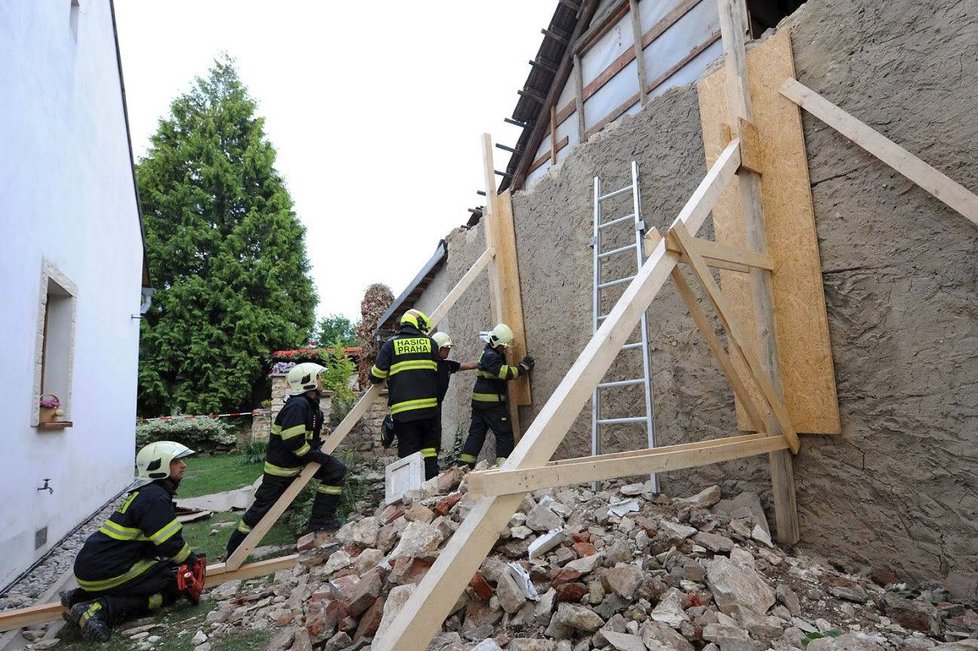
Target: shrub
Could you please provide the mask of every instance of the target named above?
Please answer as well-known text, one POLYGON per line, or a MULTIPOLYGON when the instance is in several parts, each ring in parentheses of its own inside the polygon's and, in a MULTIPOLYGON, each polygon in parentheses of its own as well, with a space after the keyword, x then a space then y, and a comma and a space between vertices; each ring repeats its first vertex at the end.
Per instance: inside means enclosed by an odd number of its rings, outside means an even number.
POLYGON ((245 447, 243 451, 244 458, 242 460, 241 464, 248 465, 258 463, 264 461, 267 444, 267 441, 250 441, 245 447))
POLYGON ((463 450, 463 440, 464 432, 463 428, 460 424, 456 429, 453 444, 450 448, 443 449, 439 457, 439 467, 443 469, 457 466, 461 463, 459 458, 463 450))
POLYGON ((141 422, 136 425, 136 444, 140 448, 154 441, 170 440, 175 441, 199 451, 208 451, 221 447, 235 444, 235 437, 230 425, 218 419, 206 417, 187 418, 177 417, 171 420, 158 420, 141 422))

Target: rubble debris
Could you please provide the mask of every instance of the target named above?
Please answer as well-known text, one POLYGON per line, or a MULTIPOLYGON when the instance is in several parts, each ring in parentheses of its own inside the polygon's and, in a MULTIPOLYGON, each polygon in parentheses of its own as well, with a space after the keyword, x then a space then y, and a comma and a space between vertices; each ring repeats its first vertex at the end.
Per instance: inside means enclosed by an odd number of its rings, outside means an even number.
MULTIPOLYGON (((703 650, 707 651, 925 649, 978 650, 978 616, 974 604, 975 575, 953 573, 944 581, 908 588, 889 570, 865 568, 851 575, 817 557, 773 545, 757 494, 721 496, 718 486, 675 499, 653 494, 642 484, 622 485, 609 482, 597 493, 582 486, 528 494, 455 605, 429 649, 436 651, 584 651, 703 650)), ((273 585, 257 580, 231 583, 209 593, 219 604, 199 633, 211 644, 239 626, 283 628, 274 642, 281 651, 362 649, 386 630, 471 507, 461 475, 453 468, 399 505, 363 507, 335 536, 300 540, 300 562, 294 569, 277 574, 273 585)))

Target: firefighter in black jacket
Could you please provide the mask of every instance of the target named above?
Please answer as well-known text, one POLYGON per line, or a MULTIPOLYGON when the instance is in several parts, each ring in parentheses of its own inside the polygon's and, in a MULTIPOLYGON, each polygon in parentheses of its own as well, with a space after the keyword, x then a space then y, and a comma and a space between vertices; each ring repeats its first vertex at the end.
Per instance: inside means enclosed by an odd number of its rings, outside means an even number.
POLYGON ((499 465, 510 455, 514 447, 514 437, 507 404, 507 383, 529 372, 534 366, 534 359, 528 355, 516 366, 507 366, 504 351, 511 346, 514 338, 512 330, 502 322, 482 337, 488 343, 482 352, 477 369, 477 376, 472 395, 472 418, 468 434, 459 460, 473 468, 485 441, 487 431, 491 429, 495 436, 496 461, 499 465))
POLYGON ((227 553, 229 557, 300 473, 306 464, 313 462, 320 463, 320 468, 313 477, 320 482, 313 504, 308 525, 309 531, 335 531, 342 524, 335 515, 341 498, 347 467, 339 460, 321 451, 321 432, 325 417, 318 403, 322 386, 321 374, 327 369, 317 364, 308 362, 295 365, 287 374, 290 396, 276 417, 266 449, 264 472, 261 484, 255 494, 255 501, 239 521, 227 544, 227 553))
POLYGON ((428 317, 417 309, 410 309, 402 316, 398 333, 383 344, 369 373, 369 380, 375 384, 387 381, 389 410, 394 421, 394 430, 398 440, 398 457, 403 458, 420 451, 424 460, 426 480, 438 475, 437 449, 440 437, 437 419, 439 396, 438 363, 440 359, 437 345, 428 335, 430 327, 428 317))
POLYGON ((80 587, 62 594, 61 603, 69 611, 68 620, 79 626, 85 639, 106 642, 111 637, 110 627, 123 620, 145 615, 161 606, 175 603, 181 594, 177 586, 176 567, 182 564, 194 565, 197 557, 182 537, 182 526, 175 514, 173 498, 187 466, 183 459, 194 452, 177 442, 161 441, 144 446, 137 455, 137 480, 141 485, 132 491, 98 531, 89 536, 74 563, 74 574, 80 587))

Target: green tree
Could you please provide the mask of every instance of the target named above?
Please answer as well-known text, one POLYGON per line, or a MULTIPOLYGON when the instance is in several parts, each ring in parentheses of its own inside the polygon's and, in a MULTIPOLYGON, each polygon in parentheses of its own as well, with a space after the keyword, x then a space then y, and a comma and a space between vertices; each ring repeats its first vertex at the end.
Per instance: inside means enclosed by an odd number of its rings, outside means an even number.
POLYGON ((196 78, 192 89, 172 102, 170 116, 161 120, 149 150, 137 168, 150 272, 157 290, 152 307, 142 322, 139 376, 139 412, 145 416, 173 412, 204 413, 250 407, 253 393, 264 381, 264 363, 271 351, 300 345, 313 326, 316 301, 304 240, 305 230, 293 211, 293 201, 274 165, 276 152, 263 133, 263 122, 229 58, 217 60, 206 78, 196 78))
POLYGON ((356 346, 356 325, 346 317, 340 314, 332 314, 321 319, 318 324, 315 338, 319 345, 332 345, 337 343, 341 343, 345 346, 356 346))

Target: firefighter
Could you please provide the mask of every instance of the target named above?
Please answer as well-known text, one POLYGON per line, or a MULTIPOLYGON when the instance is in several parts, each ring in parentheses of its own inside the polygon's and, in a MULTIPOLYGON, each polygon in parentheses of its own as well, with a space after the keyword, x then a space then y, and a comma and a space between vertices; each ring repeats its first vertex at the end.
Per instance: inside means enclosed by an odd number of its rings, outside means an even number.
POLYGON ((335 531, 342 525, 336 514, 342 494, 347 467, 338 459, 321 451, 321 433, 324 422, 324 415, 319 404, 325 367, 311 362, 294 365, 286 377, 290 396, 276 416, 267 445, 262 483, 256 491, 254 502, 239 521, 227 544, 227 556, 231 555, 252 529, 272 507, 309 462, 321 464, 314 476, 320 482, 314 500, 308 525, 310 531, 335 531))
POLYGON ((175 514, 173 499, 186 469, 184 458, 194 453, 188 448, 173 441, 159 441, 143 447, 136 456, 138 484, 98 531, 89 536, 74 563, 74 575, 80 587, 62 594, 61 603, 69 612, 67 619, 78 626, 86 639, 102 642, 110 640, 112 626, 124 620, 147 615, 154 609, 177 602, 181 594, 177 586, 176 567, 183 564, 194 566, 197 556, 183 538, 181 524, 175 514))
POLYGON ((440 359, 436 343, 428 336, 430 325, 427 315, 416 309, 411 309, 402 314, 399 332, 383 344, 369 373, 370 382, 377 384, 386 381, 388 388, 388 403, 398 442, 398 457, 403 458, 420 451, 424 460, 426 480, 438 475, 437 449, 440 437, 437 419, 439 399, 438 363, 440 359))
POLYGON ((534 366, 534 359, 528 355, 516 366, 506 365, 505 349, 511 347, 514 337, 512 330, 506 324, 500 323, 491 330, 480 335, 486 344, 477 366, 477 376, 472 395, 472 416, 468 435, 459 460, 473 469, 484 443, 487 431, 492 430, 495 436, 496 463, 500 464, 509 456, 514 447, 514 436, 507 403, 507 390, 506 383, 528 373, 534 366))
POLYGON ((440 452, 442 436, 442 406, 449 387, 451 376, 456 372, 476 369, 478 364, 472 361, 466 362, 459 362, 448 359, 454 344, 451 338, 447 333, 439 331, 433 334, 432 338, 438 348, 439 359, 438 364, 438 407, 436 419, 436 429, 438 433, 438 444, 435 452, 440 452))

